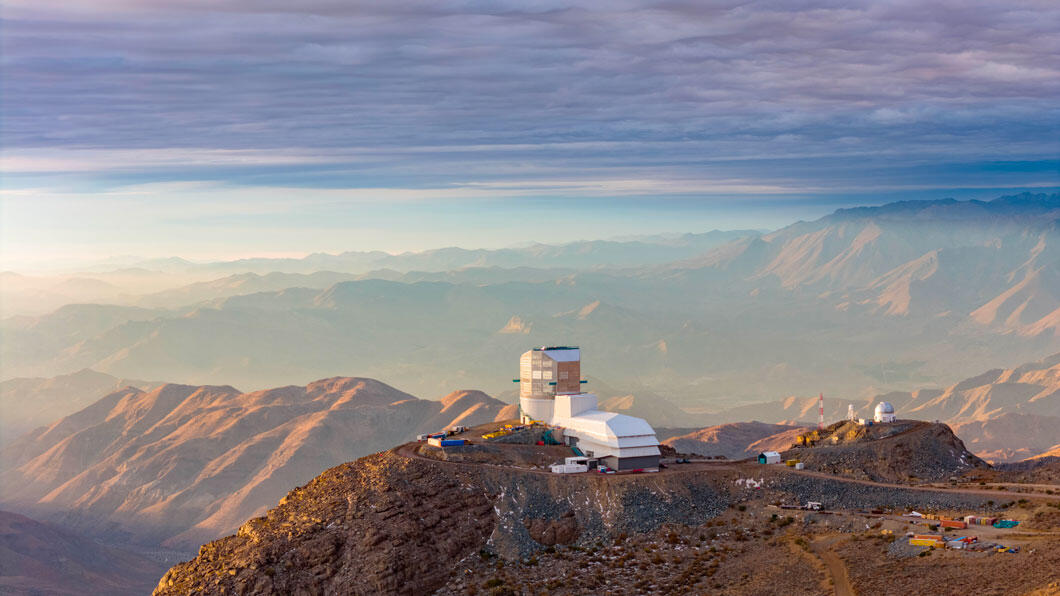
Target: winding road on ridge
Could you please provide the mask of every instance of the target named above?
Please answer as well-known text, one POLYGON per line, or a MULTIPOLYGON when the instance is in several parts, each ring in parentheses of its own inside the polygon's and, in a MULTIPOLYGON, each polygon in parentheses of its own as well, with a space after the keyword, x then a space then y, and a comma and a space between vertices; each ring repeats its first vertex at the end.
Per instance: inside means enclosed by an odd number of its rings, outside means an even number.
MULTIPOLYGON (((965 488, 947 488, 878 482, 851 478, 806 470, 795 470, 786 466, 770 466, 770 471, 808 476, 841 482, 902 490, 927 491, 949 494, 964 494, 982 496, 1004 496, 1016 498, 1031 498, 1054 501, 1060 501, 1060 494, 1013 492, 1006 490, 973 489, 965 488)), ((539 474, 554 476, 549 470, 525 468, 495 464, 452 462, 423 456, 416 452, 421 443, 411 441, 393 449, 396 453, 407 458, 433 462, 446 465, 467 467, 487 466, 513 469, 525 473, 539 474)), ((729 461, 714 461, 694 460, 689 464, 684 464, 659 471, 658 474, 685 474, 715 470, 738 468, 743 469, 753 469, 761 464, 753 463, 749 460, 729 461)), ((603 480, 614 480, 638 477, 642 474, 618 474, 614 475, 592 474, 593 477, 603 480)), ((1056 490, 1060 492, 1060 486, 1055 486, 1056 490)), ((511 448, 518 447, 512 444, 511 448)))

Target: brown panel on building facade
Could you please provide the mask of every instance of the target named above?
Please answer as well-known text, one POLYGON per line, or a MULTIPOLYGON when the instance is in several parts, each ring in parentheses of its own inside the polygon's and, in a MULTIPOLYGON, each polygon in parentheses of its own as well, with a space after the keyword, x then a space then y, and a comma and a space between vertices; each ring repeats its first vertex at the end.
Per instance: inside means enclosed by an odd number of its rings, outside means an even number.
POLYGON ((580 383, 580 361, 572 361, 570 362, 558 362, 558 367, 556 383, 556 393, 577 393, 581 392, 580 383))

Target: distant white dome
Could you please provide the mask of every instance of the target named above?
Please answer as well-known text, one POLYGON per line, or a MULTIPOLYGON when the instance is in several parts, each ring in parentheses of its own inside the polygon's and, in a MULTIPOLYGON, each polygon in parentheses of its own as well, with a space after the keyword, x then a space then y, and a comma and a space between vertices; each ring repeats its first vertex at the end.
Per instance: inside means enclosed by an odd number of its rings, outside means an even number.
POLYGON ((878 423, 889 423, 897 421, 894 411, 894 407, 889 402, 883 401, 876 406, 875 410, 874 421, 878 423))

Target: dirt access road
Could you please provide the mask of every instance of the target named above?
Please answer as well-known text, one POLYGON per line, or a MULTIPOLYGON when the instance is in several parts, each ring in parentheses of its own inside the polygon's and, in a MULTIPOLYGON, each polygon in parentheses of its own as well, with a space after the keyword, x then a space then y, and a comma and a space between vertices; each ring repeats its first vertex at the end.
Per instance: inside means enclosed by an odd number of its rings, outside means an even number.
POLYGON ((855 596, 855 592, 850 582, 847 569, 841 558, 836 554, 832 548, 835 543, 843 538, 839 536, 826 536, 815 539, 811 544, 811 549, 823 562, 833 582, 835 596, 855 596))
MULTIPOLYGON (((965 494, 983 496, 1009 497, 1014 499, 1025 498, 1060 501, 1060 494, 1033 493, 963 488, 946 488, 931 486, 921 486, 878 482, 848 478, 830 474, 805 470, 798 470, 780 465, 772 465, 765 468, 772 472, 799 474, 830 480, 848 483, 904 490, 929 491, 950 494, 965 494)), ((709 461, 698 460, 689 464, 675 465, 660 471, 656 474, 682 474, 738 468, 753 474, 763 465, 746 461, 709 461)), ((476 466, 487 466, 516 469, 521 472, 554 476, 549 470, 506 466, 499 464, 448 462, 423 456, 416 452, 421 443, 413 442, 394 447, 395 452, 404 457, 429 461, 445 465, 471 467, 476 466)), ((621 479, 638 478, 646 474, 624 474, 608 475, 588 473, 602 481, 617 481, 621 479)), ((518 445, 496 444, 511 449, 518 449, 518 445)))
POLYGON ((1033 492, 1019 492, 1003 490, 994 490, 959 488, 945 488, 933 486, 923 486, 887 483, 847 478, 840 476, 825 473, 806 470, 795 470, 790 468, 777 466, 780 471, 795 474, 799 474, 837 481, 889 488, 924 491, 930 491, 951 494, 961 494, 995 496, 1007 496, 1015 498, 1033 498, 1045 500, 1060 501, 1060 494, 1050 494, 1033 492))

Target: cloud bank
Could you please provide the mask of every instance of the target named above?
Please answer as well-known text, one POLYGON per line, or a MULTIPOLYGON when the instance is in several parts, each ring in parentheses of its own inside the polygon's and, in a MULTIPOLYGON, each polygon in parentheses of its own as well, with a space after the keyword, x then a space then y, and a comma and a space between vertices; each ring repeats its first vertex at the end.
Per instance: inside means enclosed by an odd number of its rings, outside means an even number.
POLYGON ((843 193, 919 189, 1008 188, 1060 185, 1060 5, 1051 0, 872 2, 825 0, 674 2, 423 2, 255 1, 12 0, 2 11, 3 163, 6 187, 78 190, 185 181, 268 188, 397 189, 429 199, 457 195, 523 196, 640 195, 647 197, 843 193))

